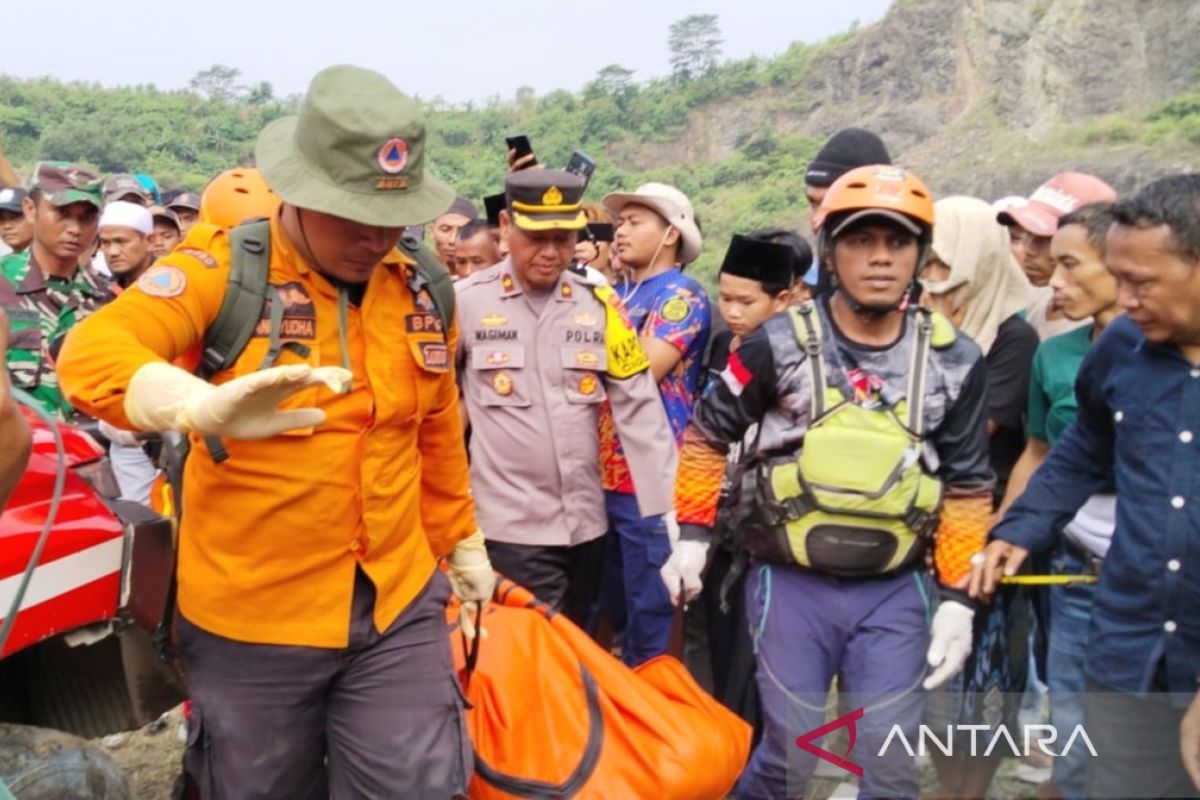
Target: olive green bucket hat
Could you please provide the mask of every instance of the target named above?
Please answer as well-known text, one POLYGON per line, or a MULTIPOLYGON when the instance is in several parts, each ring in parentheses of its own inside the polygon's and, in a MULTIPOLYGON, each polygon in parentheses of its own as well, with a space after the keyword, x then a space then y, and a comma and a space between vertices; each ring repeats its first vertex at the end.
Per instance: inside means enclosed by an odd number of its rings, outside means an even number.
POLYGON ((424 147, 426 132, 419 105, 377 72, 349 66, 334 66, 317 73, 309 87, 298 115, 274 121, 261 131, 256 144, 256 164, 268 184, 285 203, 366 224, 391 227, 421 225, 444 213, 454 200, 455 191, 426 171, 424 147))

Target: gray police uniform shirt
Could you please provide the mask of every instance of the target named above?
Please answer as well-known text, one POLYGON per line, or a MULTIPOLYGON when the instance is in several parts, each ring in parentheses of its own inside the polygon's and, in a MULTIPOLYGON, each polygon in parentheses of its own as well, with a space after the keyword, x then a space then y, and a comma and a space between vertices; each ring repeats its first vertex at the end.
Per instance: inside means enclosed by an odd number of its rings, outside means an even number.
POLYGON ((608 528, 599 467, 599 427, 606 400, 625 448, 641 513, 647 517, 671 511, 677 458, 675 441, 648 365, 625 378, 615 361, 629 356, 608 339, 625 331, 636 345, 636 335, 625 321, 615 335, 610 311, 584 276, 567 269, 548 295, 530 302, 508 258, 456 284, 460 337, 457 357, 460 385, 470 420, 471 485, 478 521, 490 540, 523 545, 574 546, 602 536, 608 528))

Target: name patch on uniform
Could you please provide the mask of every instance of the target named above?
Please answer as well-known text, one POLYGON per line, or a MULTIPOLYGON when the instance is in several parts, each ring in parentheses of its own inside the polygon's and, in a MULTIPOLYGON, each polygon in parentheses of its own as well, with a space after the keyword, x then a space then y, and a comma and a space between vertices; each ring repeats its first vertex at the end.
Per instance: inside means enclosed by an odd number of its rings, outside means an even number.
POLYGON ((283 302, 283 310, 279 334, 281 339, 305 339, 310 340, 316 338, 316 320, 315 307, 304 286, 296 281, 270 287, 275 291, 269 294, 261 316, 254 330, 253 337, 263 338, 271 336, 271 325, 272 307, 277 298, 283 302))
POLYGON ((137 285, 142 292, 149 296, 163 298, 171 298, 182 294, 187 284, 186 277, 182 271, 175 267, 163 265, 156 265, 147 270, 137 281, 137 285))
POLYGON ((179 247, 174 251, 178 253, 188 255, 200 261, 205 268, 213 269, 218 267, 218 262, 211 254, 201 249, 192 247, 179 247))
POLYGON ((515 341, 518 337, 517 330, 505 329, 500 330, 493 329, 489 330, 475 330, 475 341, 515 341))
POLYGON ((596 343, 602 343, 604 340, 603 332, 598 330, 587 331, 581 330, 567 330, 565 333, 565 341, 568 343, 591 344, 596 343))
POLYGON ((427 313, 415 313, 406 315, 406 329, 408 333, 435 333, 439 334, 443 333, 443 323, 439 314, 425 312, 427 313))
POLYGON ((423 368, 432 371, 446 371, 449 367, 448 347, 444 344, 436 342, 426 342, 419 345, 423 368))

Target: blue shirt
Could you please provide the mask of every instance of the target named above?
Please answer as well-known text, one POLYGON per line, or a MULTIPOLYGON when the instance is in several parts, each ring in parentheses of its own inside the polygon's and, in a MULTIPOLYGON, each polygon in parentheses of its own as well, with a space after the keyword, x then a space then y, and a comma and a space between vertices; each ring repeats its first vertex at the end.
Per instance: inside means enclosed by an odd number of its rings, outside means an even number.
POLYGON ((1091 623, 1087 675, 1101 686, 1120 691, 1141 692, 1150 689, 1158 663, 1164 663, 1169 690, 1191 697, 1200 678, 1200 368, 1190 363, 1176 348, 1148 342, 1134 323, 1121 316, 1102 334, 1084 360, 1076 384, 1079 416, 1058 440, 1024 492, 992 535, 1035 552, 1052 548, 1062 527, 1090 495, 1104 490, 1111 470, 1118 496, 1116 529, 1097 588, 1091 623))

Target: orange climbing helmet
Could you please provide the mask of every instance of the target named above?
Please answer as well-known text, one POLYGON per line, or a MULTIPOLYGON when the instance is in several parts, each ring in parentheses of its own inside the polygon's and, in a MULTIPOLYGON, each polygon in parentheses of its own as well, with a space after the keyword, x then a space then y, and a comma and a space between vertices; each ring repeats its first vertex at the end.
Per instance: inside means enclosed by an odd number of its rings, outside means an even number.
POLYGON ((913 283, 924 266, 930 254, 935 215, 933 195, 918 177, 900 168, 887 165, 869 165, 850 170, 834 182, 821 202, 819 219, 816 223, 819 233, 820 260, 831 267, 833 286, 842 293, 853 309, 878 314, 905 308, 911 290, 886 306, 867 306, 854 297, 839 278, 837 261, 833 256, 834 241, 851 226, 863 219, 886 219, 899 225, 917 237, 918 253, 913 283))
POLYGON ((918 177, 898 167, 883 165, 869 165, 850 170, 832 184, 821 203, 821 229, 823 237, 834 238, 850 224, 865 217, 881 216, 898 222, 918 236, 931 234, 934 222, 934 200, 931 192, 918 177))
POLYGON ((200 220, 228 230, 248 219, 273 216, 281 203, 279 196, 268 186, 258 169, 239 167, 225 171, 209 182, 202 194, 200 206, 200 220))

